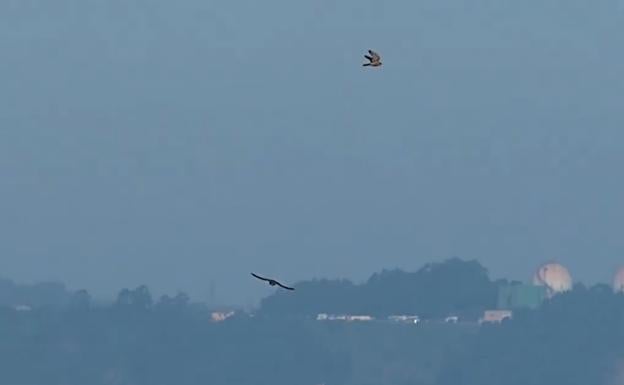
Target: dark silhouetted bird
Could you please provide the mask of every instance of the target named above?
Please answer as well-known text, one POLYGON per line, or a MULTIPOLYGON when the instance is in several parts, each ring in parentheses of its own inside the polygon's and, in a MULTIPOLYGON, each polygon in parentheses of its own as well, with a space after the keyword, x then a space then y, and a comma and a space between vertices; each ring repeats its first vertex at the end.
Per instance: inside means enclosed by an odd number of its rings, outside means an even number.
POLYGON ((275 280, 274 279, 266 278, 259 276, 253 273, 251 273, 251 275, 258 279, 268 282, 271 286, 275 286, 276 285, 288 290, 295 290, 294 288, 286 286, 275 280))
POLYGON ((369 60, 369 62, 368 63, 364 63, 363 66, 370 66, 377 67, 382 65, 380 55, 375 52, 371 50, 368 50, 369 55, 364 55, 365 58, 369 60))

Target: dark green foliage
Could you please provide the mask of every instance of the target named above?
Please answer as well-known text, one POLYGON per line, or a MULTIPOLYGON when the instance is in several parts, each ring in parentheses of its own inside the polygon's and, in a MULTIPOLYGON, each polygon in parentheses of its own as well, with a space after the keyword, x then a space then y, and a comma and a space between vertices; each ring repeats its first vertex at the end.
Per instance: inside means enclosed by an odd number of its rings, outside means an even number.
POLYGON ((475 261, 465 261, 454 258, 444 262, 428 264, 416 272, 412 273, 399 270, 385 270, 372 276, 367 282, 361 285, 355 285, 348 281, 322 280, 303 282, 296 285, 297 295, 280 291, 262 301, 261 313, 273 315, 315 316, 319 313, 351 313, 384 316, 392 314, 416 314, 421 316, 442 318, 454 314, 475 319, 486 309, 495 307, 497 295, 497 285, 489 280, 487 270, 475 261))
POLYGON ((315 316, 319 313, 340 313, 357 312, 358 287, 347 280, 323 280, 310 281, 302 282, 296 285, 296 296, 292 293, 281 290, 277 290, 274 294, 262 300, 261 314, 273 316, 315 316))
POLYGON ((0 306, 22 306, 22 305, 34 307, 47 306, 51 305, 56 306, 67 304, 71 295, 66 289, 63 284, 55 282, 47 282, 30 285, 21 285, 9 280, 0 278, 0 306))
MULTIPOLYGON (((0 384, 23 385, 190 385, 201 384, 224 385, 288 385, 292 384, 361 385, 540 385, 553 383, 571 385, 616 385, 624 379, 624 297, 603 284, 588 288, 577 284, 572 291, 556 296, 536 309, 515 310, 514 318, 499 325, 478 325, 474 323, 449 324, 433 321, 415 325, 384 322, 321 322, 295 316, 288 312, 278 315, 267 311, 261 316, 251 317, 243 313, 222 323, 211 323, 211 310, 204 305, 192 302, 187 295, 164 296, 155 302, 146 286, 121 291, 116 302, 108 306, 95 306, 86 290, 74 293, 66 305, 37 307, 30 311, 19 311, 11 307, 0 307, 0 384)), ((372 277, 364 286, 371 296, 371 305, 358 296, 363 288, 344 281, 319 281, 303 284, 341 290, 343 297, 332 297, 330 292, 324 292, 337 313, 349 297, 353 311, 375 305, 381 313, 427 305, 433 314, 461 309, 477 309, 491 289, 482 269, 476 264, 452 260, 442 264, 429 265, 417 272, 385 271, 372 277), (392 292, 416 288, 430 290, 430 298, 403 296, 389 300, 398 308, 383 308, 375 287, 392 292), (453 278, 468 285, 461 296, 455 286, 444 286, 453 278), (433 304, 435 297, 444 303, 433 304), (409 305, 401 305, 402 297, 409 305)), ((303 300, 313 301, 314 291, 304 291, 303 300)), ((277 294, 271 301, 286 294, 277 294)))
POLYGON ((464 384, 495 385, 539 385, 555 383, 570 385, 609 384, 615 375, 616 364, 624 355, 624 296, 612 292, 611 288, 605 285, 598 285, 588 289, 578 284, 572 291, 557 296, 546 302, 537 310, 516 312, 513 319, 500 325, 484 326, 470 344, 460 353, 449 356, 436 385, 460 385, 464 384))
POLYGON ((349 375, 349 360, 345 352, 332 352, 326 341, 319 337, 321 332, 316 322, 306 323, 276 319, 260 320, 243 316, 227 322, 214 324, 210 320, 211 311, 203 305, 190 303, 188 296, 182 293, 172 298, 165 295, 153 305, 148 288, 142 286, 134 290, 122 289, 116 303, 107 307, 89 306, 87 292, 77 292, 71 305, 61 308, 40 308, 30 311, 18 311, 11 308, 0 308, 0 384, 28 384, 150 385, 190 385, 199 384, 248 385, 263 385, 269 382, 276 385, 291 384, 294 378, 312 384, 328 380, 335 383, 344 381, 349 375))

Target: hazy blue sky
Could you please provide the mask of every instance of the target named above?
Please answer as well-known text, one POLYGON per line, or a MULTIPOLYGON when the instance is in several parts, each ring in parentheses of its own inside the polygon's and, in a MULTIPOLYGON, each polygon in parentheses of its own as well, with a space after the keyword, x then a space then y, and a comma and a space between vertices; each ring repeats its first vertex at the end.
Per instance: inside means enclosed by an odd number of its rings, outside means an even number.
POLYGON ((57 279, 101 297, 112 297, 122 287, 147 283, 156 294, 185 290, 198 299, 208 299, 210 280, 215 280, 217 301, 249 304, 272 291, 250 278, 250 270, 275 276, 289 282, 321 276, 363 279, 381 267, 415 269, 426 262, 456 256, 479 259, 495 275, 526 279, 540 262, 555 258, 568 266, 576 280, 609 280, 615 266, 624 262, 624 132, 624 6, 617 1, 543 0, 510 1, 248 0, 4 0, 0 2, 0 276, 26 281, 57 279), (361 67, 363 53, 370 47, 384 55, 380 71, 361 67))

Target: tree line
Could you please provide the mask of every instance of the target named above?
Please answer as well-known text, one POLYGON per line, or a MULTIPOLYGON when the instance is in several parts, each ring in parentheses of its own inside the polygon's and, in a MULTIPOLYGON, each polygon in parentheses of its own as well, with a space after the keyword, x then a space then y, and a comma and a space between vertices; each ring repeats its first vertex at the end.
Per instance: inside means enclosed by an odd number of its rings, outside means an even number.
POLYGON ((307 281, 296 284, 296 294, 279 291, 261 301, 260 314, 271 316, 290 316, 313 317, 320 313, 335 313, 366 314, 380 317, 396 314, 412 314, 427 318, 443 318, 453 314, 476 320, 487 309, 493 309, 496 305, 498 286, 503 283, 490 280, 487 270, 476 261, 465 261, 458 258, 453 258, 443 262, 427 264, 415 272, 408 272, 397 269, 384 271, 374 274, 363 284, 355 284, 347 280, 330 280, 324 279, 307 281))
POLYGON ((146 286, 121 290, 115 300, 108 304, 95 303, 87 291, 67 292, 67 297, 58 304, 44 304, 26 312, 8 304, 0 305, 0 384, 32 385, 44 383, 51 385, 188 385, 201 383, 219 385, 309 384, 352 385, 538 385, 553 383, 572 385, 617 385, 624 380, 624 295, 615 292, 607 285, 584 286, 578 283, 571 291, 556 296, 535 308, 514 311, 513 319, 491 325, 429 323, 417 326, 387 323, 346 323, 318 322, 302 315, 325 311, 346 312, 345 306, 350 302, 351 310, 381 314, 418 312, 437 316, 459 311, 469 313, 493 306, 493 288, 506 282, 492 282, 478 262, 454 260, 427 265, 415 273, 384 271, 357 285, 347 281, 320 280, 300 283, 296 287, 304 304, 298 308, 279 292, 265 299, 256 316, 242 315, 217 323, 211 321, 211 309, 204 304, 194 302, 184 293, 154 299, 146 286), (324 297, 330 305, 321 305, 324 297))

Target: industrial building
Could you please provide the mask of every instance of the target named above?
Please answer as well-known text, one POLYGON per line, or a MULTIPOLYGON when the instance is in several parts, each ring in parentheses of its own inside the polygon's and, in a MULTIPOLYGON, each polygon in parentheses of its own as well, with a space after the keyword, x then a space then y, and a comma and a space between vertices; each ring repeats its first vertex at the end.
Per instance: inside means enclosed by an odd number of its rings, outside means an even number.
MULTIPOLYGON (((563 265, 553 262, 549 262, 539 267, 534 274, 532 280, 532 284, 517 283, 498 287, 497 308, 494 310, 487 310, 479 322, 499 322, 506 318, 511 318, 514 310, 525 308, 526 309, 535 309, 545 300, 551 298, 556 295, 572 289, 573 283, 572 278, 568 270, 563 265)), ((614 290, 619 290, 624 291, 624 268, 619 270, 614 279, 614 290)))
POLYGON ((544 286, 540 286, 524 284, 513 284, 511 285, 503 286, 499 287, 498 293, 497 304, 497 309, 517 309, 524 308, 535 309, 547 298, 547 291, 544 286))
POLYGON ((533 284, 537 286, 542 286, 546 288, 547 297, 550 298, 557 294, 570 290, 571 290, 573 285, 572 278, 568 270, 563 265, 556 263, 548 263, 541 266, 534 275, 533 280, 533 284))

